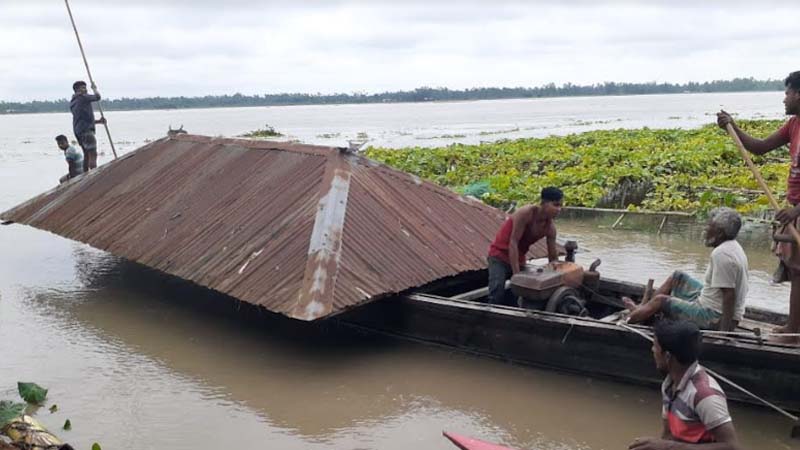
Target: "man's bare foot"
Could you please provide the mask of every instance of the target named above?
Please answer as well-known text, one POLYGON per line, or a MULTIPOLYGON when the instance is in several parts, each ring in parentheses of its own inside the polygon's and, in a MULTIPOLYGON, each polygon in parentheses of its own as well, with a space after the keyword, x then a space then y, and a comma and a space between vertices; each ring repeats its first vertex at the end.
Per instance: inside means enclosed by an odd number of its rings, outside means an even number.
POLYGON ((776 335, 772 335, 769 339, 777 343, 795 345, 800 345, 800 336, 783 336, 780 334, 798 334, 798 331, 792 329, 788 327, 788 324, 783 326, 779 326, 772 329, 772 333, 778 334, 776 335))
POLYGON ((634 311, 636 309, 637 305, 631 298, 622 296, 622 300, 626 309, 630 311, 634 311))

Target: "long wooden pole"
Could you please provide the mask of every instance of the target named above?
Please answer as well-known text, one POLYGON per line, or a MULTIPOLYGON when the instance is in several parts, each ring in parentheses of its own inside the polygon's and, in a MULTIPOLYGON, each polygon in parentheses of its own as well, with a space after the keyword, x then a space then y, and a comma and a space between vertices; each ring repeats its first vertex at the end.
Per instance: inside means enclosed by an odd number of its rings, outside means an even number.
MULTIPOLYGON (((727 131, 734 141, 742 157, 750 169, 768 199, 769 203, 776 212, 781 210, 781 208, 771 192, 767 184, 763 178, 759 170, 753 162, 735 130, 730 123, 725 126, 727 131)), ((798 246, 800 247, 800 234, 793 224, 789 222, 788 227, 798 246)))
MULTIPOLYGON (((96 85, 93 79, 82 44, 69 4, 68 0, 64 0, 76 38, 92 89, 96 91, 96 85)), ((117 155, 113 141, 111 137, 108 125, 105 119, 101 103, 98 100, 98 108, 100 115, 103 120, 103 124, 115 159, 117 158, 117 155)))

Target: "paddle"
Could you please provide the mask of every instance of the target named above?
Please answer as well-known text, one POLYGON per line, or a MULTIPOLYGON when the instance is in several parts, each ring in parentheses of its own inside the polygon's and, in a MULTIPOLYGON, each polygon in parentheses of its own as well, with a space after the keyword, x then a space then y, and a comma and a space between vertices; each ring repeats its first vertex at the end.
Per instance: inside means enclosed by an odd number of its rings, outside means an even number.
MULTIPOLYGON (((745 148, 738 135, 731 124, 729 122, 726 126, 727 131, 734 141, 740 153, 767 197, 772 208, 777 212, 781 210, 781 208, 772 194, 767 184, 763 178, 759 170, 752 161, 747 150, 745 148)), ((799 247, 800 245, 800 234, 793 224, 789 222, 788 228, 799 247)))

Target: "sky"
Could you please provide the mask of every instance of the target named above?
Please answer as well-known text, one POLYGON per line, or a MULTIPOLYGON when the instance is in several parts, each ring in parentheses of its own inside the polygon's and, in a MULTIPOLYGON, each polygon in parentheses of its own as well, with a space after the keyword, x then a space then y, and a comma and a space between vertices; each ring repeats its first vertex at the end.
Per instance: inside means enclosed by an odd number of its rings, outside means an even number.
MULTIPOLYGON (((794 1, 589 1, 461 1, 445 0, 373 1, 169 0, 69 0, 95 81, 105 97, 190 96, 231 94, 375 92, 411 89, 424 86, 458 89, 483 86, 530 87, 551 83, 593 84, 607 81, 630 82, 685 82, 747 77, 779 79, 800 68, 799 10, 794 1)), ((72 82, 87 76, 63 0, 0 0, 0 100, 21 101, 65 98, 71 95, 72 82)))

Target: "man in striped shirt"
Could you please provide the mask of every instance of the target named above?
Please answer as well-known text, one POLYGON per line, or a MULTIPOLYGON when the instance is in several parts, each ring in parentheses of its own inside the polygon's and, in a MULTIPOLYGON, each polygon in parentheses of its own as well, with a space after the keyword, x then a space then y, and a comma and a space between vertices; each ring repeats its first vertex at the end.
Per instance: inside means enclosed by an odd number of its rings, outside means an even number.
POLYGON ((716 380, 707 373, 697 360, 700 348, 701 336, 700 331, 696 324, 686 321, 660 321, 655 328, 655 338, 652 349, 657 368, 667 375, 662 385, 662 410, 663 428, 661 438, 645 437, 637 438, 628 448, 636 450, 740 450, 731 417, 728 411, 726 396, 716 380))

